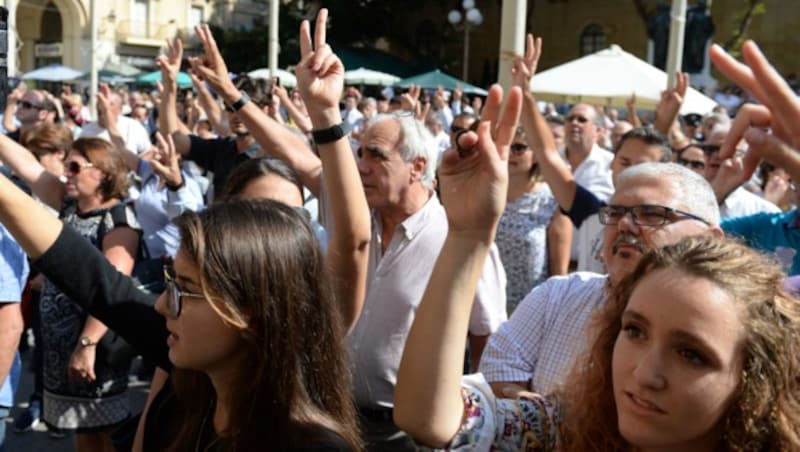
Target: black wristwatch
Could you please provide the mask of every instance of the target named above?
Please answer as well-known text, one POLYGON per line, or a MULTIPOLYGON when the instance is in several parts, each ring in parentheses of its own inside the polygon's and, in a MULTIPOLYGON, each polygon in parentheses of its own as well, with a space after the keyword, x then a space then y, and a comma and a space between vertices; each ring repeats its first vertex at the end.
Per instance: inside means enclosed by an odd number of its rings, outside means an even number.
POLYGON ((339 123, 328 128, 319 130, 312 130, 313 141, 318 145, 330 143, 338 140, 347 135, 349 131, 346 127, 345 123, 339 123))
POLYGON ((172 191, 174 192, 179 190, 185 186, 186 182, 186 178, 182 177, 181 179, 181 183, 177 185, 174 186, 170 184, 165 184, 168 190, 172 191))
POLYGON ((234 112, 238 112, 241 108, 251 100, 247 93, 245 92, 240 93, 242 94, 241 98, 230 105, 230 107, 234 112))

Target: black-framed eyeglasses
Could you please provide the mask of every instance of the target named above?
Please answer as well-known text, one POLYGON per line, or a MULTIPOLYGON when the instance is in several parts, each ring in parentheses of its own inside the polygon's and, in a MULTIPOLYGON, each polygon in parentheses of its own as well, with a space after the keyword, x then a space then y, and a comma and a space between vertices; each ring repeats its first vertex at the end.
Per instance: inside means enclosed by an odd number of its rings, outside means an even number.
POLYGON ((683 219, 691 219, 699 221, 707 225, 711 225, 708 221, 700 217, 690 213, 669 207, 657 205, 644 205, 630 206, 608 205, 600 208, 598 212, 598 218, 601 224, 608 226, 616 225, 629 213, 631 213, 634 224, 642 226, 662 226, 683 219))
POLYGON ((78 162, 73 160, 66 163, 66 168, 67 172, 74 174, 79 174, 83 168, 91 168, 95 166, 91 163, 86 163, 82 164, 78 162))
POLYGON ((19 104, 20 107, 28 109, 35 109, 40 110, 44 108, 43 106, 32 103, 28 101, 20 101, 19 104))
POLYGON ((528 144, 522 143, 511 143, 510 148, 511 152, 515 154, 521 154, 528 150, 529 148, 528 144))
POLYGON ((690 168, 696 170, 704 170, 706 166, 705 162, 697 160, 691 160, 682 158, 678 158, 676 163, 685 167, 690 168))
POLYGON ((167 307, 170 314, 173 318, 179 318, 182 308, 182 298, 185 297, 206 298, 204 295, 184 291, 179 288, 174 280, 174 270, 172 270, 170 266, 165 264, 163 269, 166 288, 167 300, 167 307))

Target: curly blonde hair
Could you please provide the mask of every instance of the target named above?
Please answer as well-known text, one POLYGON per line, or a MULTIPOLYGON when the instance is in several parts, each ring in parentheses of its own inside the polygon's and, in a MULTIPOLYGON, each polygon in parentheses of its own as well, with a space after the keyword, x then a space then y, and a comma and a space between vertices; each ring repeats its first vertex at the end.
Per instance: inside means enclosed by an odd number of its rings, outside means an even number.
POLYGON ((566 386, 571 390, 560 395, 565 422, 561 425, 561 439, 565 451, 605 451, 631 449, 618 430, 617 415, 612 386, 612 358, 615 342, 621 330, 621 316, 633 291, 644 276, 658 269, 669 268, 711 281, 728 292, 739 306, 746 334, 742 375, 733 404, 723 419, 724 430, 719 450, 742 451, 777 451, 800 450, 800 303, 783 289, 782 284, 785 275, 778 266, 766 257, 734 241, 707 236, 687 237, 677 244, 653 251, 644 257, 633 272, 612 289, 608 305, 594 320, 596 335, 584 361, 572 371, 566 386))

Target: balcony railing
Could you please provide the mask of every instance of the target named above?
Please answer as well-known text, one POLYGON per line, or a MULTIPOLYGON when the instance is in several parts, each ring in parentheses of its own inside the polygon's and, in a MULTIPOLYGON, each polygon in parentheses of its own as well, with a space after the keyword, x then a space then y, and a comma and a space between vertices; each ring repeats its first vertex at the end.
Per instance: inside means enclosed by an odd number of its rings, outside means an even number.
POLYGON ((121 20, 116 22, 116 32, 117 40, 123 42, 139 40, 156 40, 163 41, 169 37, 170 26, 166 24, 161 24, 143 21, 127 20, 121 20))

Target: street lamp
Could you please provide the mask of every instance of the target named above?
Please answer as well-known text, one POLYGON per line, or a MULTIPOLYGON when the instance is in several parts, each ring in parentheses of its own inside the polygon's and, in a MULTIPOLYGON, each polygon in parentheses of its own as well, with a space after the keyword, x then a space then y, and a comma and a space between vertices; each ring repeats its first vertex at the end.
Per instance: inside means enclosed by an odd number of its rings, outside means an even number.
POLYGON ((466 81, 468 73, 469 45, 469 34, 473 26, 478 26, 482 24, 483 18, 481 13, 475 6, 474 0, 463 0, 462 5, 464 13, 462 18, 462 12, 457 9, 451 10, 448 15, 448 21, 455 27, 462 25, 464 32, 464 45, 463 70, 462 79, 466 81))

